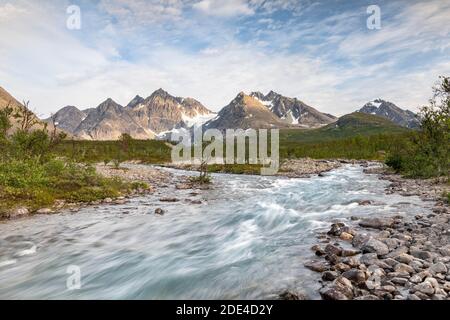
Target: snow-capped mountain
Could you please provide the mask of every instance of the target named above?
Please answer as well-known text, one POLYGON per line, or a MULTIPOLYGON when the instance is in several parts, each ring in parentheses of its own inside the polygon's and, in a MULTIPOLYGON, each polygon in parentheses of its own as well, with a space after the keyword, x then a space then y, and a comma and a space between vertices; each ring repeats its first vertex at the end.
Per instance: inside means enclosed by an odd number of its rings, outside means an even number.
MULTIPOLYGON (((97 108, 89 112, 85 119, 82 120, 78 127, 74 130, 73 134, 81 139, 104 140, 116 140, 124 133, 126 133, 137 139, 147 139, 152 138, 156 135, 152 131, 140 126, 126 109, 109 98, 98 106, 97 108)), ((60 127, 63 124, 59 124, 60 127)))
POLYGON ((276 128, 285 127, 288 125, 275 114, 259 99, 241 92, 228 105, 221 110, 215 118, 205 124, 206 129, 213 128, 221 130, 228 129, 271 128, 276 128))
POLYGON ((296 126, 306 127, 310 128, 323 126, 336 121, 337 118, 331 115, 319 112, 319 111, 301 101, 296 98, 285 97, 271 90, 266 96, 260 92, 255 92, 251 93, 251 96, 257 99, 279 118, 288 124, 296 126))
POLYGON ((87 109, 82 111, 75 107, 66 107, 57 112, 54 116, 57 126, 71 133, 75 136, 82 139, 105 140, 115 140, 123 133, 127 133, 137 139, 150 139, 160 136, 166 136, 172 129, 188 129, 196 124, 201 124, 216 116, 195 99, 189 98, 174 97, 161 88, 145 99, 139 96, 134 97, 125 108, 109 98, 96 108, 87 109))
POLYGON ((398 107, 393 103, 380 99, 376 99, 365 104, 359 111, 363 113, 375 115, 385 118, 401 126, 409 128, 417 128, 420 126, 420 122, 418 116, 410 110, 404 110, 398 107))

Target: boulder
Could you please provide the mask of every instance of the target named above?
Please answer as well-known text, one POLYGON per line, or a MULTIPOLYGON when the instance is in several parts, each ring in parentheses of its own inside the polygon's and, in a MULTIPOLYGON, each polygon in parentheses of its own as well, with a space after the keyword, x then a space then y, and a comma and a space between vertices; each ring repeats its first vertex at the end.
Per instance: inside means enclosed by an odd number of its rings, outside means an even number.
POLYGON ((430 252, 414 248, 410 248, 410 254, 415 257, 423 260, 427 260, 431 261, 433 257, 433 256, 430 252))
POLYGON ((12 219, 17 218, 19 218, 25 216, 29 214, 29 210, 27 208, 23 207, 18 207, 20 208, 17 208, 8 213, 8 217, 12 219))
POLYGON ((355 247, 360 249, 365 242, 369 239, 370 239, 371 236, 367 234, 362 233, 358 233, 353 237, 352 244, 355 247))
POLYGON ((337 255, 335 256, 340 256, 342 252, 342 248, 339 247, 331 244, 329 244, 324 248, 325 253, 330 254, 337 255))
POLYGON ((165 197, 167 198, 161 198, 160 201, 163 202, 177 202, 180 200, 176 198, 165 197))
POLYGON ((50 214, 54 212, 52 209, 48 208, 44 208, 37 210, 36 213, 39 214, 50 214))
POLYGON ((399 277, 395 277, 391 279, 391 283, 392 282, 395 284, 402 286, 403 286, 409 281, 405 278, 399 277))
POLYGON ((409 248, 405 246, 401 246, 393 250, 386 255, 387 258, 395 258, 400 255, 409 252, 409 248))
POLYGON ((344 272, 351 269, 352 268, 348 265, 344 263, 340 262, 333 266, 333 269, 338 271, 340 272, 344 272))
POLYGON ((429 270, 432 275, 435 275, 440 273, 442 274, 446 274, 447 272, 447 268, 445 264, 441 262, 439 262, 430 266, 429 270))
POLYGON ((398 263, 394 268, 395 272, 402 273, 404 273, 413 274, 415 271, 412 267, 403 263, 398 263))
POLYGON ((434 294, 435 289, 434 288, 431 284, 432 283, 426 282, 422 282, 424 283, 419 284, 415 286, 414 285, 414 290, 427 295, 431 295, 434 294))
POLYGON ((394 259, 401 263, 408 264, 409 264, 413 261, 414 257, 406 253, 403 253, 399 255, 394 259))
POLYGON ((335 236, 339 236, 343 231, 342 229, 346 226, 345 225, 344 223, 333 223, 331 226, 330 230, 328 232, 329 235, 335 236))
POLYGON ((361 248, 362 252, 367 253, 375 253, 379 256, 381 256, 385 255, 389 253, 389 249, 387 245, 380 241, 372 237, 365 242, 361 248))
POLYGON ((341 253, 342 258, 343 257, 347 257, 354 256, 360 253, 360 251, 359 250, 349 249, 343 249, 341 253))
POLYGON ((394 224, 394 220, 391 218, 365 218, 359 222, 359 225, 366 228, 370 228, 382 230, 382 229, 391 228, 394 224))
POLYGON ((158 207, 155 211, 155 214, 160 215, 164 215, 165 211, 163 209, 159 208, 158 207))
POLYGON ((376 253, 365 253, 367 254, 363 254, 360 259, 361 260, 359 261, 367 266, 373 265, 378 263, 379 262, 378 257, 376 253))
POLYGON ((308 300, 308 297, 305 295, 301 293, 289 291, 288 290, 283 292, 279 295, 280 300, 308 300))
POLYGON ((342 275, 342 276, 348 279, 358 285, 359 285, 363 284, 366 280, 366 273, 363 271, 356 269, 351 269, 347 271, 345 271, 342 275))
POLYGON ((353 235, 350 235, 352 234, 346 232, 342 232, 339 237, 341 239, 345 241, 351 241, 353 239, 353 235))
POLYGON ((374 295, 369 295, 371 294, 367 295, 360 296, 354 299, 355 300, 380 300, 380 298, 374 295))
POLYGON ((318 261, 312 261, 305 263, 304 266, 309 269, 316 272, 323 272, 329 270, 329 266, 327 263, 318 261))
POLYGON ((332 284, 319 291, 323 299, 328 300, 348 300, 353 299, 354 295, 353 294, 353 286, 350 280, 346 279, 345 277, 340 276, 335 280, 334 280, 332 284))
POLYGON ((339 273, 335 271, 325 271, 322 275, 322 280, 327 281, 332 281, 336 279, 339 275, 339 273))

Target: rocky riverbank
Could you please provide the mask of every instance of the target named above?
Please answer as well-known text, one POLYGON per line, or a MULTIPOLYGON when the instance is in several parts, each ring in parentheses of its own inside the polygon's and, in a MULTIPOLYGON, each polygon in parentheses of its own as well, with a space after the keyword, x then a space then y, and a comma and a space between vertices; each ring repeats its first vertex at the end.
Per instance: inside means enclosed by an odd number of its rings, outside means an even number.
MULTIPOLYGON (((427 201, 434 201, 433 213, 424 215, 365 218, 352 217, 349 221, 341 221, 333 223, 330 230, 318 234, 319 243, 311 248, 316 258, 304 264, 308 268, 319 273, 321 286, 320 294, 323 299, 338 300, 450 300, 450 210, 448 204, 443 201, 442 196, 444 192, 448 192, 448 184, 443 179, 431 179, 427 180, 407 179, 389 172, 384 167, 365 169, 368 174, 380 174, 380 179, 392 181, 386 190, 386 194, 397 193, 407 196, 416 195, 427 201)), ((295 299, 302 297, 292 293, 284 293, 283 298, 295 299)))
POLYGON ((380 179, 390 181, 391 183, 386 190, 387 194, 397 193, 403 196, 418 196, 425 201, 439 201, 444 199, 444 195, 450 192, 450 185, 447 181, 446 177, 426 179, 405 179, 400 175, 392 172, 384 166, 380 166, 375 168, 367 168, 363 170, 367 174, 378 174, 380 179))
MULTIPOLYGON (((33 214, 55 214, 64 211, 76 212, 83 208, 91 206, 108 205, 119 205, 127 203, 133 197, 154 193, 161 189, 166 188, 170 185, 175 185, 176 189, 200 189, 206 187, 200 186, 190 181, 188 176, 176 176, 162 169, 152 167, 143 165, 137 165, 133 163, 124 163, 122 167, 116 168, 99 164, 95 165, 96 172, 105 177, 110 178, 116 177, 128 182, 135 183, 144 183, 147 187, 142 186, 116 198, 107 198, 95 201, 83 203, 74 203, 58 200, 53 206, 40 209, 32 212, 27 207, 19 207, 12 210, 9 213, 2 216, 2 220, 8 220, 28 217, 33 214)), ((165 200, 173 198, 164 198, 161 201, 165 200)))
MULTIPOLYGON (((357 161, 337 160, 333 159, 329 160, 319 160, 308 158, 303 158, 299 159, 282 160, 278 173, 275 175, 295 178, 306 178, 315 175, 324 173, 339 168, 344 163, 360 163, 357 161)), ((164 166, 181 170, 194 171, 200 171, 200 165, 186 164, 167 164, 164 166)), ((253 174, 260 175, 260 166, 256 165, 243 165, 249 168, 242 171, 246 174, 253 174)), ((234 173, 234 170, 227 170, 227 165, 216 165, 213 169, 218 169, 214 172, 225 173, 234 173)), ((240 165, 228 165, 230 167, 239 168, 240 165)))

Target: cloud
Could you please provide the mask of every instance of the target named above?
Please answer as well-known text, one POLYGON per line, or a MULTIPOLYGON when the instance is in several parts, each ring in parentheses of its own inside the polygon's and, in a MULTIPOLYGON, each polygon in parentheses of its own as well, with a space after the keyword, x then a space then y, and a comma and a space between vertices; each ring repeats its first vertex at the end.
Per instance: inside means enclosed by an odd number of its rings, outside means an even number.
POLYGON ((231 16, 232 17, 243 15, 254 15, 254 9, 250 7, 248 2, 245 0, 229 0, 225 1, 219 0, 201 0, 200 2, 194 3, 192 7, 197 10, 207 15, 227 17, 231 16))
POLYGON ((0 5, 0 30, 0 85, 20 99, 29 99, 41 114, 47 114, 69 104, 83 107, 95 107, 109 96, 124 105, 137 94, 147 96, 160 86, 177 96, 193 96, 215 111, 228 104, 239 91, 277 91, 284 95, 297 97, 322 111, 341 115, 355 110, 371 99, 380 97, 414 110, 426 103, 431 94, 431 87, 439 75, 450 74, 449 51, 449 28, 445 18, 450 13, 448 6, 436 1, 416 2, 410 5, 384 4, 381 11, 389 14, 384 19, 382 30, 371 32, 365 29, 366 11, 359 5, 330 14, 328 9, 303 1, 264 1, 260 0, 238 1, 124 0, 102 0, 94 5, 82 5, 83 29, 79 31, 70 31, 65 28, 66 2, 59 5, 44 1, 38 4, 32 1, 21 0, 0 5), (273 13, 296 5, 300 13, 310 9, 312 14, 300 19, 286 11, 281 15, 273 13), (202 2, 204 9, 198 8, 202 2))

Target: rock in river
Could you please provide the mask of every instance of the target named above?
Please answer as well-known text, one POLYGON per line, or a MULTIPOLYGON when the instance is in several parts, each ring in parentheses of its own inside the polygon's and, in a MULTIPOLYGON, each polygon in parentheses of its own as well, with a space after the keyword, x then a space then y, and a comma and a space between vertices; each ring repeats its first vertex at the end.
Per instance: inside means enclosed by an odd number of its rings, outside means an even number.
POLYGON ((393 226, 395 221, 391 218, 365 218, 359 222, 359 225, 366 228, 381 229, 389 228, 393 226))
POLYGON ((348 300, 353 298, 353 286, 350 280, 340 275, 332 284, 328 286, 323 288, 320 292, 323 299, 328 300, 348 300))
POLYGON ((380 241, 372 237, 363 244, 362 248, 361 248, 364 253, 375 253, 379 256, 385 255, 389 253, 389 249, 387 245, 380 241))
POLYGON ((323 272, 329 269, 329 268, 328 264, 324 262, 311 261, 307 263, 306 262, 304 266, 309 269, 316 272, 323 272))

